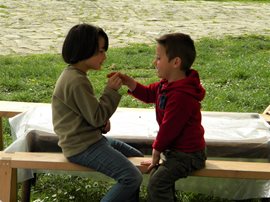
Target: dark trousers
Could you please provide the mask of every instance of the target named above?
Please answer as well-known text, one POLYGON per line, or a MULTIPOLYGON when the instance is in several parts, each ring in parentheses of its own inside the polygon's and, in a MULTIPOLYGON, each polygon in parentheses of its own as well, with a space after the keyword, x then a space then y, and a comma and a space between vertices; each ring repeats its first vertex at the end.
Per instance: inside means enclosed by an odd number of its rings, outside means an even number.
POLYGON ((206 156, 205 151, 201 151, 193 153, 186 153, 174 151, 166 151, 163 153, 165 158, 162 164, 152 170, 150 174, 150 177, 147 189, 148 193, 148 202, 173 202, 176 200, 175 193, 175 183, 178 179, 187 177, 189 175, 194 171, 202 168, 205 166, 206 156))

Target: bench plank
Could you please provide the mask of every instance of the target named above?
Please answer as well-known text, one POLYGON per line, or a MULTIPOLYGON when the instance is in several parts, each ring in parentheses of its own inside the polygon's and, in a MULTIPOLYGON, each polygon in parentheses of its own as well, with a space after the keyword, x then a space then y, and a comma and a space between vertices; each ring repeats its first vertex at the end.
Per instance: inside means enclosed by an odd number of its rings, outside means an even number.
MULTIPOLYGON (((22 152, 8 153, 1 152, 0 155, 0 161, 2 153, 4 157, 9 157, 12 159, 11 163, 11 167, 14 168, 37 169, 48 170, 55 170, 76 171, 94 171, 90 169, 70 162, 66 159, 62 153, 52 153, 30 152, 22 152)), ((146 166, 142 166, 140 163, 144 160, 144 157, 130 157, 129 160, 137 167, 143 172, 146 172, 147 168, 146 166)))
MULTIPOLYGON (((194 176, 213 177, 237 178, 252 179, 270 179, 270 163, 256 162, 242 162, 238 161, 216 160, 206 160, 206 167, 191 174, 194 176)), ((91 169, 81 166, 72 163, 67 160, 62 153, 51 153, 29 152, 16 152, 12 153, 0 152, 0 161, 11 159, 10 166, 12 168, 38 169, 49 170, 55 170, 78 171, 92 171, 91 169)), ((140 169, 142 173, 146 173, 147 169, 147 165, 141 165, 141 161, 150 160, 152 157, 130 157, 129 159, 134 165, 140 169)))
MULTIPOLYGON (((70 162, 66 159, 62 153, 57 153, 35 152, 16 152, 12 153, 2 152, 4 151, 0 152, 0 163, 2 161, 1 160, 10 159, 10 167, 13 168, 35 169, 50 170, 55 170, 76 171, 94 171, 90 169, 70 162)), ((147 166, 141 165, 141 161, 146 160, 146 157, 129 157, 128 159, 137 167, 144 173, 147 171, 147 166)))
POLYGON ((270 180, 270 163, 256 162, 246 162, 219 160, 207 160, 206 163, 206 167, 203 169, 197 171, 192 174, 193 176, 210 177, 228 178, 243 179, 255 179, 270 180))
MULTIPOLYGON (((27 152, 21 152, 7 153, 0 150, 0 201, 5 202, 10 202, 16 201, 17 191, 16 180, 17 182, 17 168, 31 169, 52 170, 77 171, 93 172, 94 170, 81 166, 72 163, 67 160, 62 153, 49 153, 27 152)), ((206 160, 206 167, 202 169, 192 173, 191 176, 206 177, 230 178, 239 179, 259 179, 270 180, 270 163, 254 162, 224 161, 226 160, 206 160)), ((141 161, 149 160, 152 158, 148 156, 149 157, 132 157, 128 159, 143 173, 147 173, 147 165, 141 165, 141 161)))

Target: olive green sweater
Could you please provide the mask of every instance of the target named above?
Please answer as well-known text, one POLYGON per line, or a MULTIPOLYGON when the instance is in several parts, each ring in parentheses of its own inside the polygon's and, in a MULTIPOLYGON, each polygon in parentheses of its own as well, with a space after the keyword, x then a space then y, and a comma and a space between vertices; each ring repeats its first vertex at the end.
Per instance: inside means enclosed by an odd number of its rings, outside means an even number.
POLYGON ((66 157, 69 157, 77 154, 83 151, 102 138, 101 128, 110 118, 115 111, 121 99, 121 95, 116 91, 108 87, 105 87, 104 91, 99 100, 95 97, 92 86, 87 77, 87 74, 69 65, 61 74, 56 84, 52 98, 52 111, 54 131, 58 135, 59 139, 58 143, 66 157))

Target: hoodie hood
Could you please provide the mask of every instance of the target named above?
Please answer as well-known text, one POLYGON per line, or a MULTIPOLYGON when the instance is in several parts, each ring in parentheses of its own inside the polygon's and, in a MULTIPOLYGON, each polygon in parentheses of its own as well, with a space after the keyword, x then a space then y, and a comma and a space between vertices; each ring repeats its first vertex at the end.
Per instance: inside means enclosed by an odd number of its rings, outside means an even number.
POLYGON ((187 74, 187 77, 183 79, 176 81, 168 83, 168 81, 166 80, 162 80, 161 83, 162 85, 161 92, 165 91, 165 92, 169 93, 170 91, 177 92, 185 93, 190 95, 199 101, 202 101, 205 96, 205 90, 201 84, 198 72, 195 70, 191 69, 187 74))

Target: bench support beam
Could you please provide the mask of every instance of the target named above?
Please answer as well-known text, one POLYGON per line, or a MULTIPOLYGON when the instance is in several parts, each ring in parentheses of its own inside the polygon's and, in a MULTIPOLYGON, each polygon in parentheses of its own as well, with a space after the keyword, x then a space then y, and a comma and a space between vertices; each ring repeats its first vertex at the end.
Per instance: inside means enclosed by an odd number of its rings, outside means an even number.
POLYGON ((0 117, 0 151, 2 151, 4 147, 3 134, 3 128, 2 117, 0 117))
POLYGON ((1 160, 0 163, 0 201, 3 202, 17 202, 17 169, 11 167, 11 160, 7 160, 1 160))

